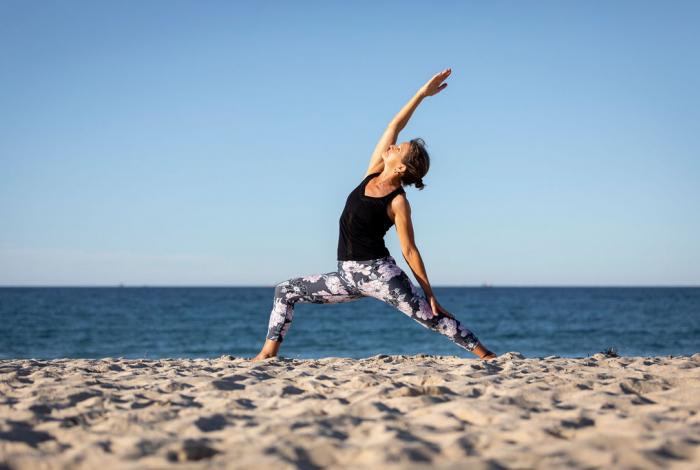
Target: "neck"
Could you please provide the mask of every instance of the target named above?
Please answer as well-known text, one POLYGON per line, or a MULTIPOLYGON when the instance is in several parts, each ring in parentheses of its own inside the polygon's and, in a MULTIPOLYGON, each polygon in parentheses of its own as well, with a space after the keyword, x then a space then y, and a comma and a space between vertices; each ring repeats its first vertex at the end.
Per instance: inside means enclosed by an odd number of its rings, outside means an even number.
POLYGON ((401 179, 400 175, 396 173, 391 169, 385 167, 382 172, 378 175, 376 179, 377 183, 381 186, 387 187, 398 188, 401 184, 401 179))

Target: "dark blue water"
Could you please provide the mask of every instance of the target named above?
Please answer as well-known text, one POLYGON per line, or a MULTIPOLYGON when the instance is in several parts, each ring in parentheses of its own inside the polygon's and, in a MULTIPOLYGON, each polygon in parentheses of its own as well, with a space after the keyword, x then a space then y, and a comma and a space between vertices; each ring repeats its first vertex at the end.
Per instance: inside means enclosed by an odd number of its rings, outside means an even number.
MULTIPOLYGON (((223 354, 248 357, 257 353, 264 341, 273 297, 273 287, 203 288, 165 288, 131 287, 79 288, 0 288, 0 358, 217 357, 223 354)), ((558 356, 582 357, 614 347, 620 355, 683 355, 700 351, 700 288, 433 288, 439 301, 496 353, 518 351, 528 357, 558 356)), ((359 358, 379 354, 438 354, 474 358, 472 354, 458 347, 444 336, 426 329, 390 306, 370 297, 340 304, 297 304, 293 323, 280 351, 281 356, 298 358, 341 357, 359 358)))

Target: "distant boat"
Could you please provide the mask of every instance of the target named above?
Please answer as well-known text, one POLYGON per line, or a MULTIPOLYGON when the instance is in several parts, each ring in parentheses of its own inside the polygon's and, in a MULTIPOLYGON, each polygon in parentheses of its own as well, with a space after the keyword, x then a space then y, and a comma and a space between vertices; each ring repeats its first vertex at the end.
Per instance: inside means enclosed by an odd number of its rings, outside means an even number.
POLYGON ((492 285, 492 284, 487 283, 483 283, 482 282, 481 287, 486 288, 494 287, 492 285))

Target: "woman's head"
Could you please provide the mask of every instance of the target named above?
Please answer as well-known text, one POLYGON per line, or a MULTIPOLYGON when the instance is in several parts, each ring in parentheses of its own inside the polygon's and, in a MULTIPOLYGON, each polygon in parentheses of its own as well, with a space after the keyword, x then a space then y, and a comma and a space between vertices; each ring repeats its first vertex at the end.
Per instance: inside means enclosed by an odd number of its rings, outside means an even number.
POLYGON ((422 178, 427 174, 430 164, 430 158, 425 146, 425 142, 420 138, 416 138, 407 142, 403 142, 399 144, 390 146, 384 153, 384 161, 386 166, 401 174, 401 181, 402 185, 409 185, 413 184, 419 190, 425 187, 422 178))

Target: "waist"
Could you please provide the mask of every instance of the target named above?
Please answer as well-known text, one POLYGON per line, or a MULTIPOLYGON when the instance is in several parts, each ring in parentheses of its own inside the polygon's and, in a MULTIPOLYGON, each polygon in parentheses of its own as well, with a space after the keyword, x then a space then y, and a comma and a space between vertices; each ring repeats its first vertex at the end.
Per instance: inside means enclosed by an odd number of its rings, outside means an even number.
POLYGON ((395 259, 390 255, 381 257, 367 260, 337 260, 338 266, 340 268, 344 267, 343 266, 355 264, 371 265, 383 262, 389 262, 396 263, 395 259))

